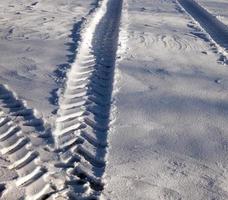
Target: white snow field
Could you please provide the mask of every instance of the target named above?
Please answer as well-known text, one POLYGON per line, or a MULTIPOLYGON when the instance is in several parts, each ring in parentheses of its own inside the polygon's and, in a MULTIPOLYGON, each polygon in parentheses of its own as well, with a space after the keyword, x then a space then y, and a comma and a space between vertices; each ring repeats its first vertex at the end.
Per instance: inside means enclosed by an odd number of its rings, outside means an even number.
POLYGON ((223 0, 66 0, 5 0, 0 3, 0 199, 5 200, 188 200, 228 200, 228 125, 227 121, 228 111, 228 3, 223 0))

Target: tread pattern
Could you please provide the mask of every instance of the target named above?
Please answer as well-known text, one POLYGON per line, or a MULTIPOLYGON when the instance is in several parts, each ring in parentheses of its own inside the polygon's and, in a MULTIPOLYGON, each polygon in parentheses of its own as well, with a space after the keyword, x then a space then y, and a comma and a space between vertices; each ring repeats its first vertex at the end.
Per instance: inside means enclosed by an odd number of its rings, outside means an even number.
POLYGON ((31 142, 30 138, 24 133, 20 127, 16 124, 1 110, 0 117, 0 144, 1 148, 0 150, 1 154, 5 156, 10 160, 11 164, 9 165, 9 169, 14 169, 18 173, 18 177, 15 182, 15 187, 24 187, 26 194, 26 199, 31 200, 41 199, 43 197, 48 193, 54 192, 50 185, 47 181, 47 171, 46 167, 42 165, 41 158, 38 151, 36 151, 31 142))
POLYGON ((105 168, 105 157, 107 149, 107 137, 110 121, 110 111, 112 100, 112 95, 114 72, 115 60, 118 42, 119 27, 122 5, 122 0, 112 0, 108 1, 104 1, 100 9, 105 11, 102 17, 95 17, 94 21, 99 21, 96 25, 92 23, 88 28, 84 41, 81 45, 81 50, 78 55, 77 59, 68 75, 68 79, 58 114, 55 133, 56 139, 60 153, 60 162, 56 165, 66 171, 66 188, 63 192, 62 195, 70 199, 98 199, 100 193, 103 189, 104 185, 102 178, 105 168), (92 32, 92 38, 89 37, 92 32))
POLYGON ((36 111, 27 107, 25 102, 21 100, 6 86, 0 84, 0 153, 11 162, 8 168, 17 171, 18 177, 10 183, 11 187, 22 188, 25 192, 24 196, 25 200, 43 200, 47 199, 51 200, 70 199, 93 200, 98 199, 104 186, 102 178, 105 168, 106 163, 105 159, 107 148, 107 136, 109 131, 113 84, 115 66, 116 54, 118 43, 119 28, 122 6, 122 0, 103 0, 85 32, 85 37, 82 41, 76 60, 69 73, 64 94, 60 102, 60 107, 58 113, 54 135, 57 146, 52 150, 53 140, 47 125, 41 117, 37 115, 36 111))

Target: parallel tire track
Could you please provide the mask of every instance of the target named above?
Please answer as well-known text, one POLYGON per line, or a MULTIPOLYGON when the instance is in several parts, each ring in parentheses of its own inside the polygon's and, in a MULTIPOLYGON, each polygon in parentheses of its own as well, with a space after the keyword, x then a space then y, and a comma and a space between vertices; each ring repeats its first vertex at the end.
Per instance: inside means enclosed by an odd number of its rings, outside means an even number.
POLYGON ((56 124, 55 136, 57 147, 54 153, 48 145, 52 144, 52 139, 48 129, 41 117, 38 117, 34 110, 27 108, 26 103, 18 99, 16 95, 6 86, 0 85, 0 152, 4 157, 10 161, 9 169, 15 170, 19 176, 7 186, 6 193, 14 191, 14 187, 25 190, 25 199, 31 200, 58 199, 98 199, 104 185, 102 178, 105 168, 105 159, 107 144, 107 137, 109 126, 113 84, 114 70, 118 41, 119 27, 122 5, 122 0, 104 0, 88 27, 84 35, 78 55, 69 73, 65 91, 61 101, 56 124))
POLYGON ((105 159, 107 143, 107 134, 109 129, 110 111, 111 104, 114 72, 115 60, 118 42, 119 27, 122 5, 122 0, 104 0, 101 6, 89 25, 87 30, 84 35, 85 36, 75 62, 72 67, 69 73, 65 91, 61 101, 56 124, 55 136, 57 145, 60 152, 60 162, 55 165, 67 172, 63 176, 66 180, 66 189, 60 194, 66 198, 75 199, 97 199, 104 186, 102 179, 105 167, 105 159))

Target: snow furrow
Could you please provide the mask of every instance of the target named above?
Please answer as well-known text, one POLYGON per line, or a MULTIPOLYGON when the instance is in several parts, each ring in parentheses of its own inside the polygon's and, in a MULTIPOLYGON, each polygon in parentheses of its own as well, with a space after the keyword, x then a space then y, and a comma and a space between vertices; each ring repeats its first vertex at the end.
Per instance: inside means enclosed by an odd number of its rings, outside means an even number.
POLYGON ((105 158, 107 143, 107 134, 109 129, 110 119, 110 111, 112 100, 112 93, 116 55, 118 43, 119 28, 122 6, 122 0, 104 0, 92 19, 84 33, 83 38, 77 57, 68 74, 65 90, 60 102, 60 107, 58 113, 54 135, 57 148, 60 153, 60 162, 56 166, 63 168, 66 173, 62 175, 65 180, 65 190, 58 194, 64 198, 83 199, 97 199, 104 186, 102 179, 105 167, 105 158))

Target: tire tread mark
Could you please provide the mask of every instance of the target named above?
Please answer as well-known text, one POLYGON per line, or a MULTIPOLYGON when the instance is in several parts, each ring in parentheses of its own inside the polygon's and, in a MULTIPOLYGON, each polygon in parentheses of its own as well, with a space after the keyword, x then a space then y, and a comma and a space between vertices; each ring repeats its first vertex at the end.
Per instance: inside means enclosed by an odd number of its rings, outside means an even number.
POLYGON ((56 138, 57 148, 61 153, 59 167, 64 169, 66 178, 65 185, 66 187, 62 194, 64 198, 81 199, 98 199, 99 196, 104 186, 102 179, 106 164, 105 159, 107 144, 107 139, 110 123, 110 112, 112 101, 112 95, 116 54, 118 43, 119 28, 122 6, 122 0, 104 0, 101 6, 94 17, 94 23, 92 20, 85 33, 85 39, 81 44, 81 52, 79 52, 75 62, 70 70, 63 95, 61 100, 57 118, 55 134, 56 138))
POLYGON ((41 164, 36 164, 36 159, 40 161, 40 156, 38 152, 34 149, 29 138, 27 134, 25 134, 21 128, 16 124, 14 122, 10 117, 1 110, 0 113, 0 144, 1 148, 0 150, 2 154, 8 158, 11 164, 7 167, 10 169, 15 169, 18 174, 18 177, 15 182, 16 187, 25 187, 25 200, 37 200, 43 197, 52 191, 48 183, 44 180, 44 176, 47 172, 46 168, 41 164), (37 185, 33 185, 33 188, 30 186, 37 181, 37 179, 43 179, 43 183, 42 187, 37 188, 37 185), (29 192, 30 190, 34 190, 34 192, 29 192), (49 190, 46 190, 48 186, 49 190), (33 189, 34 187, 37 189, 33 189))

